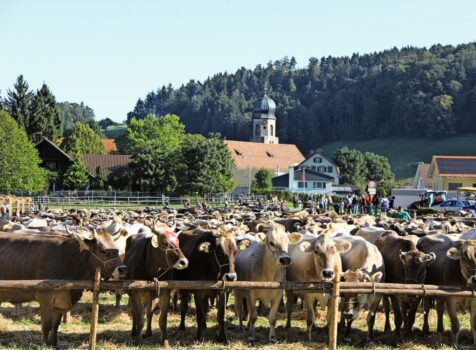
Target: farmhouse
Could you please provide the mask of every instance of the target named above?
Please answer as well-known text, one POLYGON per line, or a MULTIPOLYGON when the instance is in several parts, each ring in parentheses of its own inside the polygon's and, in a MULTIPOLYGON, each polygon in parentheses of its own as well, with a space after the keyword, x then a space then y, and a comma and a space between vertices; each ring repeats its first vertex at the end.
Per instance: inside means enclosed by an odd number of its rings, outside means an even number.
POLYGON ((433 182, 432 178, 428 175, 430 165, 431 164, 427 163, 420 162, 417 167, 417 168, 413 182, 413 188, 418 189, 433 189, 433 182))
POLYGON ((339 183, 339 170, 337 166, 319 152, 313 153, 298 165, 289 167, 288 173, 274 177, 273 180, 273 188, 287 190, 293 192, 305 192, 311 194, 327 194, 333 192, 335 188, 339 183))
POLYGON ((276 104, 272 99, 265 95, 262 99, 258 100, 254 107, 253 123, 252 134, 250 138, 250 142, 242 141, 224 140, 234 160, 236 166, 234 170, 233 177, 237 185, 234 193, 248 193, 253 179, 257 171, 261 168, 269 169, 275 176, 280 175, 286 172, 288 168, 304 161, 304 157, 295 144, 279 144, 279 139, 276 135, 276 115, 275 117, 276 104))
POLYGON ((476 156, 433 156, 429 169, 428 175, 432 180, 434 190, 441 191, 439 190, 453 191, 457 190, 457 188, 465 186, 470 187, 476 187, 476 156))

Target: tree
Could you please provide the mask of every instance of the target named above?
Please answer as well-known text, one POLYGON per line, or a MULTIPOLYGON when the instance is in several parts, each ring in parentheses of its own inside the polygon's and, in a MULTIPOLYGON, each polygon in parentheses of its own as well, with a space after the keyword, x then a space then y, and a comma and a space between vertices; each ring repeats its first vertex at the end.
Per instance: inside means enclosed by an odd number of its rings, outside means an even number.
POLYGON ((40 90, 38 90, 32 100, 30 118, 27 133, 32 136, 38 134, 49 139, 55 141, 63 134, 62 126, 62 122, 55 98, 46 84, 43 84, 40 90))
POLYGON ((103 174, 102 167, 99 165, 98 165, 95 170, 95 176, 92 181, 91 186, 92 189, 96 189, 99 190, 105 189, 104 177, 103 174))
POLYGON ((178 165, 177 160, 184 137, 184 125, 180 122, 180 118, 175 115, 166 115, 159 119, 152 115, 148 115, 145 119, 141 120, 132 119, 128 126, 125 138, 125 148, 127 153, 133 155, 131 166, 134 184, 141 190, 161 192, 170 192, 175 190, 177 185, 176 172, 178 165))
POLYGON ((252 191, 259 190, 266 191, 270 191, 272 188, 272 178, 273 174, 270 170, 265 168, 260 168, 255 175, 255 178, 252 183, 252 191))
POLYGON ((120 124, 116 122, 115 122, 109 118, 104 118, 97 123, 101 129, 105 130, 106 129, 110 126, 115 126, 120 124))
POLYGON ((66 171, 63 178, 63 188, 71 190, 83 190, 87 186, 89 178, 86 166, 82 161, 80 155, 76 154, 73 162, 66 171))
POLYGON ((64 132, 66 132, 73 128, 73 127, 77 122, 87 124, 95 123, 95 114, 93 109, 86 105, 82 102, 78 104, 79 103, 65 102, 61 102, 57 104, 62 122, 64 132))
POLYGON ((101 138, 88 124, 76 123, 72 129, 70 134, 63 141, 61 145, 64 151, 68 153, 72 153, 80 155, 93 154, 104 154, 104 147, 102 143, 101 138))
POLYGON ((234 165, 233 160, 229 152, 227 147, 221 139, 215 137, 208 139, 200 135, 186 135, 181 151, 178 173, 177 177, 179 181, 178 191, 183 194, 200 194, 224 192, 230 192, 236 185, 232 179, 232 173, 234 165))
POLYGON ((19 75, 16 82, 13 87, 13 90, 8 90, 7 94, 7 98, 5 102, 5 107, 7 111, 10 115, 18 124, 21 127, 26 131, 29 136, 28 132, 30 124, 30 119, 31 107, 34 95, 29 89, 28 83, 24 80, 23 75, 19 75))
POLYGON ((381 195, 386 195, 390 194, 391 190, 394 186, 395 182, 395 176, 392 171, 389 159, 383 156, 370 152, 364 152, 365 168, 365 179, 368 181, 373 181, 377 182, 378 186, 378 190, 381 195))
POLYGON ((366 172, 365 167, 365 160, 363 155, 360 151, 346 147, 342 147, 335 152, 333 158, 333 162, 339 167, 340 171, 340 182, 342 183, 353 184, 363 188, 365 184, 365 176, 366 172))
POLYGON ((0 191, 4 193, 10 193, 16 191, 24 191, 32 193, 36 193, 45 189, 47 178, 47 171, 40 167, 41 160, 35 147, 29 140, 25 132, 6 111, 0 110, 0 191))

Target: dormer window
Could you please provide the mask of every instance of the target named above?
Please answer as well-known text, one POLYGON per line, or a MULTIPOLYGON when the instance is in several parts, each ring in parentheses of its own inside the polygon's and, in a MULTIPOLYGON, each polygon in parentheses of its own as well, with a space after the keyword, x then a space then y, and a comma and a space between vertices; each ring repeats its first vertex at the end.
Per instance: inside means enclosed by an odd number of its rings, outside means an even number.
POLYGON ((238 149, 234 149, 234 152, 237 154, 235 155, 242 156, 242 154, 238 149))
POLYGON ((267 151, 266 152, 267 156, 271 158, 275 157, 274 156, 274 155, 267 151))
POLYGON ((317 156, 313 158, 313 162, 316 163, 322 163, 322 157, 317 156))

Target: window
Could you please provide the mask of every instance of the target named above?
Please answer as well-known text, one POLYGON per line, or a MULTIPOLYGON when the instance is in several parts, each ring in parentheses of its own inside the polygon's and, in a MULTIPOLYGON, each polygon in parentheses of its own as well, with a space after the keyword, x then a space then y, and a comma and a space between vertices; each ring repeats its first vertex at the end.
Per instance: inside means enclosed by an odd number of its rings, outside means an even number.
POLYGON ((57 163, 53 161, 49 161, 46 163, 46 167, 50 170, 57 170, 57 163))
POLYGON ((274 126, 272 125, 270 125, 270 136, 274 136, 274 126))
POLYGON ((476 183, 474 183, 473 182, 472 187, 476 187, 476 183))
POLYGON ((327 172, 330 173, 334 172, 333 171, 333 166, 328 166, 327 168, 327 172))
POLYGON ((318 168, 317 166, 317 171, 321 173, 325 173, 326 171, 326 167, 324 166, 319 166, 318 168))
POLYGON ((298 181, 298 188, 307 188, 308 186, 307 187, 307 182, 304 182, 304 186, 303 187, 303 183, 302 181, 298 181))
POLYGON ((318 182, 314 181, 313 184, 313 188, 316 189, 321 189, 323 184, 322 182, 318 182))
POLYGON ((462 183, 449 183, 448 186, 448 190, 453 191, 457 190, 460 187, 462 187, 462 183))
POLYGON ((313 160, 314 163, 322 163, 322 157, 314 157, 313 160))
POLYGON ((255 135, 258 136, 260 135, 260 126, 259 124, 255 124, 255 135))
POLYGON ((316 171, 317 171, 317 166, 313 165, 311 166, 311 170, 316 171))

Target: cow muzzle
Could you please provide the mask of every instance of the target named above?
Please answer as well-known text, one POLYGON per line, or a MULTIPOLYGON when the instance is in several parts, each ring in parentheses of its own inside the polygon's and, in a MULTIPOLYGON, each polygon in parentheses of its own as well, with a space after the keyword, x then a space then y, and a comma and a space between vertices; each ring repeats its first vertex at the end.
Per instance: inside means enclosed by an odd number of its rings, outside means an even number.
POLYGON ((187 258, 180 258, 173 266, 173 268, 178 270, 182 270, 186 268, 187 268, 189 263, 187 258))
POLYGON ((236 281, 237 279, 237 274, 235 273, 227 273, 223 276, 223 280, 228 281, 236 281))
POLYGON ((279 264, 284 265, 282 266, 286 266, 290 265, 291 261, 291 257, 290 259, 289 255, 283 255, 278 258, 279 264))
POLYGON ((112 274, 113 279, 121 279, 126 277, 127 273, 127 267, 124 265, 122 265, 115 268, 112 274))
POLYGON ((328 281, 334 277, 334 271, 331 269, 323 269, 321 273, 321 277, 326 281, 328 281))
POLYGON ((471 275, 467 280, 467 284, 472 285, 476 285, 476 275, 471 275))

